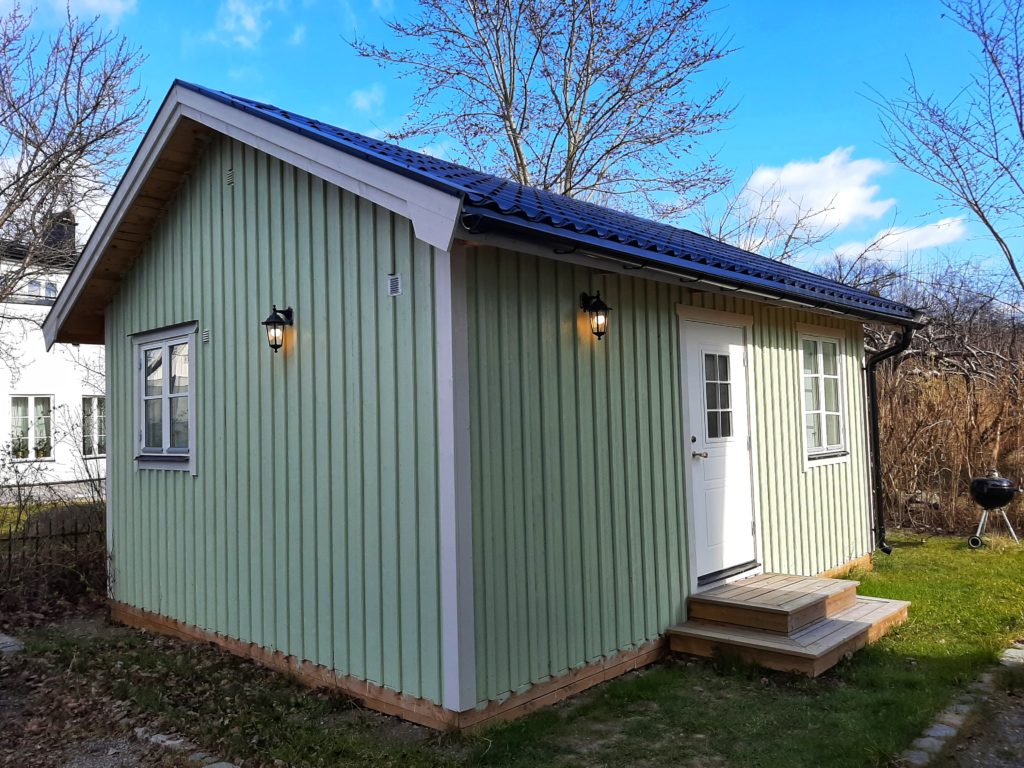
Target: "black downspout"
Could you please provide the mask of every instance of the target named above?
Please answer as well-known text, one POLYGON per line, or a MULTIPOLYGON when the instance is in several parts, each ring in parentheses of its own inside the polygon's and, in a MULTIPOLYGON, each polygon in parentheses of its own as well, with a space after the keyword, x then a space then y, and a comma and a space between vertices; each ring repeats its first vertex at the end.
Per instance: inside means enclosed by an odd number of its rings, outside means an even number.
POLYGON ((894 345, 874 353, 868 359, 866 368, 868 392, 871 461, 874 511, 874 530, 876 546, 885 554, 891 554, 893 548, 885 540, 886 533, 884 516, 879 427, 879 412, 876 373, 876 368, 880 363, 901 353, 910 346, 916 330, 914 326, 906 325, 898 342, 894 345))

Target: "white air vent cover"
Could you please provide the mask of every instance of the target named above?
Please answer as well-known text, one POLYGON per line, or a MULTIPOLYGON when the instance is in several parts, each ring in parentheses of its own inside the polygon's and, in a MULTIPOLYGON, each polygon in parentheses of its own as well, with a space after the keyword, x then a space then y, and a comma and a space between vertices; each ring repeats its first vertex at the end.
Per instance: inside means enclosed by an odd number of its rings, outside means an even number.
POLYGON ((206 344, 210 343, 211 337, 211 333, 209 329, 204 329, 201 334, 202 343, 206 344))
POLYGON ((393 297, 398 296, 402 294, 402 281, 400 273, 395 273, 387 276, 386 287, 387 295, 393 297))

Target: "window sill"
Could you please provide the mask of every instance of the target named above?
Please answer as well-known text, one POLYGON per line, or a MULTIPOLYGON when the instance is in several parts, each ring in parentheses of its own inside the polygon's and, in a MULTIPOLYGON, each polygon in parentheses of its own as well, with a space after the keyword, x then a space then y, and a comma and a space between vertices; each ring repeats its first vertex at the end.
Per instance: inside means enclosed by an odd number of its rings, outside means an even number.
POLYGON ((13 463, 21 464, 40 463, 50 463, 55 462, 55 457, 46 457, 44 458, 20 458, 12 459, 13 463))
POLYGON ((805 469, 810 469, 818 467, 848 462, 850 458, 850 452, 846 450, 834 451, 809 455, 805 456, 805 469))
POLYGON ((187 455, 174 454, 140 454, 135 456, 135 464, 137 469, 142 469, 182 471, 188 472, 192 470, 191 456, 187 455))

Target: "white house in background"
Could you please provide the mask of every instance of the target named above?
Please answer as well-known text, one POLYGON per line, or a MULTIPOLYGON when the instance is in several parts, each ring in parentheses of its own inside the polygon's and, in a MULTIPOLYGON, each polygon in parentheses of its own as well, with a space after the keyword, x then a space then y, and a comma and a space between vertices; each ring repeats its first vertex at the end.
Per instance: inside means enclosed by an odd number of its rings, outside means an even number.
POLYGON ((102 346, 59 344, 47 352, 40 326, 66 278, 65 273, 28 278, 0 307, 0 432, 0 443, 7 454, 0 463, 0 487, 15 484, 79 483, 105 478, 106 438, 106 406, 104 392, 104 354, 102 346))

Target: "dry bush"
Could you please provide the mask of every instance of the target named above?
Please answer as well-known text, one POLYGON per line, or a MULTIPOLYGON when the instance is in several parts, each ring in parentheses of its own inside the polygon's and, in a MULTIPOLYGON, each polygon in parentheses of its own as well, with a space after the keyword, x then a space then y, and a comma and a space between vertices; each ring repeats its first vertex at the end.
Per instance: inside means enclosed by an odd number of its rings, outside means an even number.
MULTIPOLYGON (((904 301, 923 308, 931 321, 897 365, 883 364, 878 371, 884 501, 890 524, 898 527, 933 528, 963 533, 976 526, 980 511, 968 495, 970 479, 983 475, 990 466, 1018 482, 1024 480, 1024 411, 1020 408, 1024 394, 1024 336, 1018 306, 1004 283, 966 264, 938 268, 922 275, 902 275, 896 291, 904 301)), ((892 330, 870 329, 868 345, 878 349, 892 342, 892 330)), ((1024 520, 1020 501, 1009 507, 1015 526, 1024 520)))

